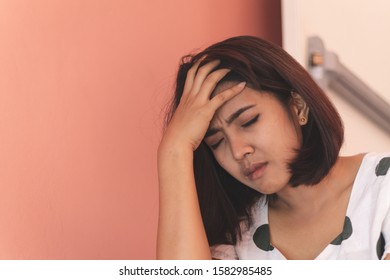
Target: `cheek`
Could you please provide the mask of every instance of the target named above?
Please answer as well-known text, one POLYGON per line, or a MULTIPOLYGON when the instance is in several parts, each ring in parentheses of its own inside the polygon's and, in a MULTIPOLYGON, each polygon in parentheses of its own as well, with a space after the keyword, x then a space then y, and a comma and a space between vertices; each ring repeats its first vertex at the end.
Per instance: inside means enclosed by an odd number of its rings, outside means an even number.
POLYGON ((221 152, 217 152, 213 153, 214 156, 219 165, 226 170, 226 169, 227 164, 228 166, 227 161, 224 155, 223 156, 221 152))
POLYGON ((267 138, 267 145, 281 151, 286 152, 292 149, 293 150, 298 149, 301 145, 302 137, 300 127, 295 126, 292 120, 288 119, 284 119, 279 122, 278 130, 274 128, 278 126, 269 127, 269 136, 271 136, 267 138))
POLYGON ((225 153, 227 152, 217 152, 213 154, 215 155, 214 156, 219 165, 226 171, 230 174, 233 175, 234 175, 235 171, 236 168, 237 170, 237 165, 234 161, 229 159, 229 156, 225 153))

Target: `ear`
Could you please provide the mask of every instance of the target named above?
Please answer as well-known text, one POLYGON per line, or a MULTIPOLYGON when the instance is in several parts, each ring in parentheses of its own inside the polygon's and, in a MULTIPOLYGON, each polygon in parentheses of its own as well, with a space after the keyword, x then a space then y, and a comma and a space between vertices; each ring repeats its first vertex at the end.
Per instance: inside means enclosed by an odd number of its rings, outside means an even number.
POLYGON ((291 93, 292 101, 291 105, 292 105, 293 112, 297 115, 298 121, 301 126, 307 124, 309 111, 309 108, 303 98, 297 93, 293 91, 291 93))

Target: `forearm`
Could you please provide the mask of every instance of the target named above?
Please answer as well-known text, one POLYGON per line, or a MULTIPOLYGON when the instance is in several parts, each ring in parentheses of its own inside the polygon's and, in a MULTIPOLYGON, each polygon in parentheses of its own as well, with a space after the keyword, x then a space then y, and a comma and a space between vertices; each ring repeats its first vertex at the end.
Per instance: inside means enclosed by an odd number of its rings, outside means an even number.
POLYGON ((207 238, 201 216, 195 183, 193 161, 193 152, 200 144, 206 133, 215 112, 225 103, 243 91, 246 83, 241 83, 225 90, 216 96, 211 98, 211 94, 220 80, 231 70, 223 68, 212 71, 221 61, 213 60, 200 67, 201 59, 196 61, 188 71, 184 87, 180 101, 171 119, 160 144, 158 156, 158 166, 160 193, 160 204, 157 249, 157 258, 162 259, 211 259, 207 238))
POLYGON ((193 152, 189 149, 172 149, 160 148, 158 156, 158 165, 160 194, 159 223, 158 227, 157 256, 158 259, 211 259, 210 252, 200 212, 194 177, 193 164, 193 152))

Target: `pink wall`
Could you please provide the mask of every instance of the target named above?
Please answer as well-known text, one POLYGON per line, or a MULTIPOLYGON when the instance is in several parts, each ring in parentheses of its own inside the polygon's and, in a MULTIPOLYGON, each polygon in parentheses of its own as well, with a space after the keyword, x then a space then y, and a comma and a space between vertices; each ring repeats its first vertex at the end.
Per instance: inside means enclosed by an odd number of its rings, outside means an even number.
POLYGON ((201 0, 129 1, 91 0, 53 1, 3 0, 0 4, 0 259, 154 259, 158 203, 158 191, 156 169, 156 150, 161 132, 161 107, 168 100, 179 58, 188 52, 233 35, 249 34, 262 36, 281 44, 280 2, 272 0, 201 0))

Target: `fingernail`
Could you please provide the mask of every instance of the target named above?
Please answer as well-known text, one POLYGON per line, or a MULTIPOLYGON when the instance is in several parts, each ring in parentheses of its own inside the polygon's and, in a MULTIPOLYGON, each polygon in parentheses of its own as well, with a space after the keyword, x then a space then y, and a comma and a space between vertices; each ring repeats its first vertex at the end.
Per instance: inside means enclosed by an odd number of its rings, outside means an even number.
POLYGON ((239 88, 244 88, 246 84, 246 82, 245 81, 240 83, 236 86, 239 88))

